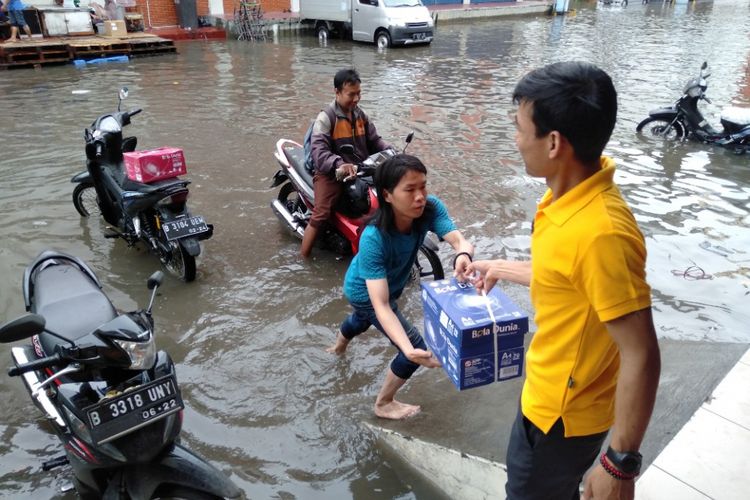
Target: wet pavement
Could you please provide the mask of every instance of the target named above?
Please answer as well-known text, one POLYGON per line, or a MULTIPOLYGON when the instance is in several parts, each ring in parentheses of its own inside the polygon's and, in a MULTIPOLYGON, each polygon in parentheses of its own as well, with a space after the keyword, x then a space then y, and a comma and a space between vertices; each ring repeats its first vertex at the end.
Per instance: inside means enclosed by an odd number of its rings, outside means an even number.
MULTIPOLYGON (((440 25, 432 46, 378 52, 374 46, 334 40, 322 47, 312 35, 287 33, 270 43, 194 42, 178 44, 179 54, 82 69, 62 67, 6 72, 0 82, 3 152, 0 162, 0 276, 0 319, 9 319, 23 313, 19 282, 26 263, 49 246, 78 255, 94 267, 115 304, 126 310, 147 301, 146 278, 159 267, 157 258, 103 237, 101 222, 80 219, 72 207, 70 178, 83 169, 83 127, 116 105, 116 89, 127 84, 132 94, 126 106, 144 108, 126 132, 139 136, 139 147, 175 146, 184 147, 191 186, 190 208, 216 226, 215 237, 205 243, 195 284, 167 279, 155 306, 158 345, 173 356, 186 405, 183 441, 230 475, 253 498, 435 498, 435 490, 380 447, 363 422, 372 422, 371 407, 393 351, 375 330, 357 339, 342 361, 323 352, 348 308, 340 289, 348 261, 320 251, 309 264, 298 261, 298 245, 277 222, 270 208, 274 142, 284 136, 300 141, 310 120, 332 97, 331 76, 342 65, 355 65, 363 76, 363 103, 384 137, 396 143, 413 129, 417 138, 409 148, 430 166, 429 188, 443 199, 480 256, 526 257, 535 204, 545 186, 525 176, 513 140, 510 94, 516 81, 529 69, 552 61, 575 58, 591 60, 610 72, 620 93, 620 118, 607 151, 619 164, 617 179, 646 236, 657 329, 663 347, 665 368, 655 417, 643 450, 651 461, 750 344, 747 296, 750 289, 750 158, 695 143, 667 145, 636 136, 635 125, 653 108, 671 103, 706 58, 712 67, 705 116, 715 124, 724 105, 750 106, 747 71, 750 42, 742 29, 750 20, 745 2, 731 0, 676 6, 630 4, 626 9, 579 2, 575 16, 512 18, 440 25)), ((425 436, 460 450, 502 461, 504 436, 512 421, 521 385, 518 381, 458 393, 440 370, 420 370, 404 392, 404 400, 424 406, 420 417, 388 427, 425 436)), ((0 398, 14 403, 0 407, 0 497, 71 498, 54 493, 64 478, 40 472, 40 462, 60 453, 56 441, 31 405, 20 382, 0 376, 0 398)), ((407 292, 402 303, 408 317, 421 321, 419 294, 407 292)), ((527 290, 509 285, 504 290, 529 311, 527 290)), ((449 266, 451 254, 443 247, 443 264, 449 266)), ((10 365, 9 348, 2 357, 10 365)))

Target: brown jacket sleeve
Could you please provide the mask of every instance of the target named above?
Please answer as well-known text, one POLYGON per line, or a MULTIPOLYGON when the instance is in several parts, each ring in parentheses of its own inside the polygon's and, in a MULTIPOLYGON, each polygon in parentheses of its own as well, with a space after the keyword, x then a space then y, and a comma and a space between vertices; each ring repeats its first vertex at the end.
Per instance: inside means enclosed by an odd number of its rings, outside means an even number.
POLYGON ((332 137, 332 129, 333 125, 330 121, 328 114, 322 110, 318 115, 313 126, 313 130, 311 138, 311 144, 312 158, 317 172, 328 175, 344 162, 342 158, 336 153, 332 137))

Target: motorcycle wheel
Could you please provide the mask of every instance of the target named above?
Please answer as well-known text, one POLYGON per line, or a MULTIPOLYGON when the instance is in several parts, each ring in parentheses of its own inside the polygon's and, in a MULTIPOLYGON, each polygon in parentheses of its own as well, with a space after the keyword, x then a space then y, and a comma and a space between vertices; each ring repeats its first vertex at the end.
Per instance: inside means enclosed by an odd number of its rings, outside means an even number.
POLYGON ((686 135, 686 131, 684 125, 679 121, 672 122, 668 120, 664 119, 649 117, 639 123, 636 129, 637 133, 644 137, 652 139, 660 139, 670 141, 681 141, 685 139, 686 135))
POLYGON ((84 217, 88 217, 92 215, 102 215, 98 205, 97 193, 93 184, 89 183, 81 183, 76 185, 72 197, 74 206, 80 215, 84 217))
POLYGON ((444 278, 444 271, 438 255, 433 250, 423 245, 419 249, 416 261, 412 269, 409 282, 417 282, 423 280, 440 280, 444 278))
POLYGON ((196 264, 195 257, 191 255, 176 241, 172 241, 168 243, 170 249, 170 253, 161 257, 162 262, 168 271, 175 276, 186 282, 190 282, 194 280, 196 276, 196 264))
POLYGON ((163 500, 170 499, 199 500, 221 500, 221 497, 220 497, 186 487, 171 485, 165 485, 157 489, 157 490, 151 498, 152 500, 159 499, 163 500))

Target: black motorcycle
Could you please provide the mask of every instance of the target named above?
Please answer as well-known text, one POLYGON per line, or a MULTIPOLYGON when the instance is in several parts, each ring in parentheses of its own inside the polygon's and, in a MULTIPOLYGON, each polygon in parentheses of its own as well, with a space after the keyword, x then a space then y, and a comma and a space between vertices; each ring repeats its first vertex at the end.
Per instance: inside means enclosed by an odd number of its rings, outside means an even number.
POLYGON ((171 273, 187 282, 194 280, 196 273, 196 257, 202 252, 199 241, 211 238, 214 226, 206 223, 202 216, 193 216, 189 211, 186 204, 189 192, 187 187, 190 182, 176 177, 145 183, 132 180, 126 175, 123 152, 135 152, 137 137, 123 137, 122 130, 141 109, 130 111, 120 111, 122 100, 127 97, 127 87, 120 90, 117 112, 100 116, 84 133, 86 145, 87 171, 74 176, 71 181, 77 184, 73 192, 73 202, 77 211, 84 217, 100 214, 110 226, 106 237, 121 238, 130 246, 142 241, 161 261, 171 273))
POLYGON ((723 129, 718 130, 709 124, 702 114, 698 107, 698 102, 702 100, 711 103, 710 99, 705 95, 707 87, 707 79, 710 75, 707 63, 704 62, 698 77, 690 79, 685 86, 682 97, 671 107, 655 109, 649 113, 649 117, 640 122, 637 127, 636 132, 670 140, 683 140, 687 138, 707 143, 723 146, 739 154, 747 152, 750 148, 750 109, 737 107, 727 107, 722 111, 720 119, 723 129))
POLYGON ((148 287, 152 292, 148 308, 120 314, 101 290, 101 284, 91 269, 79 259, 62 253, 45 251, 24 270, 23 293, 27 314, 0 327, 0 342, 7 343, 31 338, 30 344, 11 348, 15 366, 8 371, 9 376, 21 376, 33 402, 49 420, 63 446, 65 454, 42 464, 46 471, 70 464, 77 493, 84 499, 118 499, 185 498, 196 499, 243 498, 242 492, 223 474, 197 455, 178 444, 182 423, 183 404, 173 362, 168 354, 155 348, 151 308, 163 275, 159 270, 148 279, 148 287))

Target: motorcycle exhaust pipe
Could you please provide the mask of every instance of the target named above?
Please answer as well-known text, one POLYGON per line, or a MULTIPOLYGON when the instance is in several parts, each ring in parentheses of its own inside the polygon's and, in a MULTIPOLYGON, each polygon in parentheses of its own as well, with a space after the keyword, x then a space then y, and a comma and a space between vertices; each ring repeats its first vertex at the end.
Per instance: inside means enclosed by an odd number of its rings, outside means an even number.
POLYGON ((295 219, 282 203, 278 200, 274 200, 271 204, 272 209, 279 219, 286 224, 286 225, 294 234, 300 238, 302 238, 304 234, 304 228, 300 222, 295 219))

